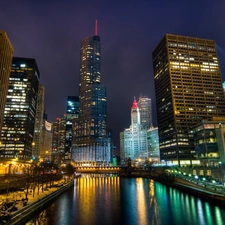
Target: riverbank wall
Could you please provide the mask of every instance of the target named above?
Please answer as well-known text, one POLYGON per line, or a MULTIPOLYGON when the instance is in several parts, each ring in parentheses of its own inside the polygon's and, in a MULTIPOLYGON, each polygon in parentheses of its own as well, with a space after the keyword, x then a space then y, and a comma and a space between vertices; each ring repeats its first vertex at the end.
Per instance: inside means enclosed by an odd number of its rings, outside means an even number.
POLYGON ((52 202, 60 195, 64 192, 68 190, 70 188, 74 186, 74 181, 72 180, 63 186, 58 188, 57 190, 38 199, 34 202, 24 207, 12 214, 10 218, 5 224, 6 225, 21 225, 33 218, 36 215, 40 212, 48 205, 52 202))
MULTIPOLYGON (((176 188, 186 193, 191 194, 197 197, 199 197, 205 200, 210 201, 216 204, 220 205, 225 206, 225 192, 224 194, 220 194, 215 191, 210 191, 198 185, 193 184, 189 182, 186 183, 186 182, 180 179, 176 179, 178 180, 172 182, 169 184, 168 185, 176 188)), ((164 183, 167 184, 167 182, 164 183)))
POLYGON ((179 190, 197 197, 199 197, 205 200, 215 203, 215 204, 225 206, 225 192, 222 194, 217 192, 216 189, 210 189, 200 185, 199 184, 188 181, 175 176, 171 177, 166 176, 165 173, 160 173, 140 172, 131 172, 131 173, 124 176, 129 177, 141 177, 151 179, 155 181, 157 181, 168 186, 179 189, 179 190))

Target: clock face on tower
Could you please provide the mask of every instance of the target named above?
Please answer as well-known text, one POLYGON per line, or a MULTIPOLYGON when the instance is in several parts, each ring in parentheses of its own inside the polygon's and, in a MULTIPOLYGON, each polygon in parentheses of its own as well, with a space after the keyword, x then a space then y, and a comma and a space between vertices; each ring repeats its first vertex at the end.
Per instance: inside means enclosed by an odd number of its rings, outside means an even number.
POLYGON ((46 130, 51 131, 52 127, 52 124, 46 121, 45 122, 45 126, 46 130))

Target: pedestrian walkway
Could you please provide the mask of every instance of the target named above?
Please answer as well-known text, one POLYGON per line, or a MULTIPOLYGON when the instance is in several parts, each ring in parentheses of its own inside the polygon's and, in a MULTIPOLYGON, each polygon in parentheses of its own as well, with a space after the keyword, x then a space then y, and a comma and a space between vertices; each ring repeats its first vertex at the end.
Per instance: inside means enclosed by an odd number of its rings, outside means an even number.
POLYGON ((64 180, 60 180, 62 181, 57 181, 52 184, 51 187, 43 188, 43 192, 42 189, 42 187, 39 187, 39 194, 37 188, 35 190, 33 194, 33 190, 28 190, 28 195, 27 196, 28 199, 26 199, 26 193, 25 193, 27 190, 23 191, 24 190, 20 191, 7 193, 0 195, 0 208, 0 213, 6 211, 8 211, 3 207, 1 207, 2 206, 6 203, 9 205, 11 204, 9 203, 14 203, 15 208, 16 209, 11 211, 11 214, 13 214, 26 206, 33 204, 33 203, 38 201, 48 195, 54 192, 59 189, 59 186, 56 185, 60 183, 64 183, 64 180))

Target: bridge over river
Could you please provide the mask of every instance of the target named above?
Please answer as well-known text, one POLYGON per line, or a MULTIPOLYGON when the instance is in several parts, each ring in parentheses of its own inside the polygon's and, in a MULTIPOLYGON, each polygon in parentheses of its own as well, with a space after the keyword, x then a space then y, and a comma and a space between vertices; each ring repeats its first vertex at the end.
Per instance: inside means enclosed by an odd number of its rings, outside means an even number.
POLYGON ((119 175, 120 175, 125 171, 128 169, 125 167, 75 167, 75 171, 78 173, 106 173, 104 174, 109 173, 115 173, 119 175))

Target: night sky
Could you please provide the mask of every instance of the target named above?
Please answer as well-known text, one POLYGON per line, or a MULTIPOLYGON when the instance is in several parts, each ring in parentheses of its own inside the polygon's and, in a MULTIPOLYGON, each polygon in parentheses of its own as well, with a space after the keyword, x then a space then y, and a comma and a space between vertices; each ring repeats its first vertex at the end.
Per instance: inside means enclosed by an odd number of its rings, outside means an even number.
POLYGON ((99 24, 99 35, 101 39, 101 82, 107 87, 108 121, 108 128, 113 131, 115 145, 119 150, 119 132, 130 126, 130 110, 134 96, 138 99, 140 95, 146 95, 152 99, 153 113, 153 125, 157 126, 152 59, 152 52, 156 46, 166 33, 212 39, 216 41, 222 76, 225 81, 225 0, 153 0, 139 1, 129 0, 100 1, 88 0, 84 1, 70 0, 41 0, 37 1, 31 0, 0 0, 0 30, 6 31, 14 48, 14 56, 21 57, 35 58, 40 71, 40 82, 45 88, 45 106, 49 121, 53 122, 57 117, 62 117, 66 110, 66 100, 68 95, 78 95, 80 54, 80 43, 83 38, 94 35, 94 27, 96 18, 99 24))

